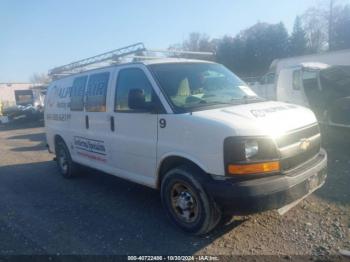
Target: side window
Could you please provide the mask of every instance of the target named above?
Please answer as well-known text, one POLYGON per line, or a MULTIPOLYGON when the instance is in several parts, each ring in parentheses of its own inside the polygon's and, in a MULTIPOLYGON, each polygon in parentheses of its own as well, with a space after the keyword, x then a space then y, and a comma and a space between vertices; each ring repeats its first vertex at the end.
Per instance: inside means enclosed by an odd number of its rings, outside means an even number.
POLYGON ((87 112, 105 112, 106 110, 106 97, 109 78, 109 72, 106 72, 102 73, 94 74, 90 75, 87 87, 86 96, 85 108, 87 112))
POLYGON ((294 71, 293 72, 293 89, 296 90, 300 90, 301 88, 301 70, 296 70, 294 71))
POLYGON ((121 69, 118 75, 118 79, 116 88, 115 105, 115 111, 124 112, 128 112, 147 111, 150 107, 152 103, 156 100, 156 96, 153 90, 152 86, 144 73, 141 69, 135 68, 128 69, 121 69))
POLYGON ((78 77, 74 79, 72 89, 71 87, 71 92, 70 97, 71 95, 71 102, 70 107, 71 111, 82 111, 84 108, 84 98, 85 88, 87 81, 88 76, 81 76, 83 77, 78 77))
POLYGON ((318 74, 316 70, 303 70, 302 76, 302 80, 304 89, 319 89, 318 77, 317 73, 318 74))

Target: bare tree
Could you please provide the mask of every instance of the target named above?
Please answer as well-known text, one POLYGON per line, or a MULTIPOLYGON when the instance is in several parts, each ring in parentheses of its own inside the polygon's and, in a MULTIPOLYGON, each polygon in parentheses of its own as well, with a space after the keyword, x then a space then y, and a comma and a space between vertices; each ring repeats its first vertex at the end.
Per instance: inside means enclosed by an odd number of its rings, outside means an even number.
POLYGON ((301 19, 304 31, 305 31, 308 44, 308 48, 309 48, 311 52, 319 52, 327 49, 328 45, 328 33, 329 25, 328 27, 329 17, 328 10, 318 7, 314 7, 307 9, 305 13, 301 17, 301 19))
POLYGON ((31 83, 38 85, 47 85, 51 80, 51 79, 47 74, 43 73, 34 73, 30 78, 31 83))
POLYGON ((343 49, 350 48, 350 4, 346 4, 348 5, 340 6, 335 6, 333 10, 332 29, 331 33, 330 34, 331 37, 329 41, 330 43, 330 49, 333 50, 343 49))
POLYGON ((316 7, 308 8, 301 17, 303 28, 306 34, 308 46, 310 52, 318 52, 326 50, 333 50, 341 48, 348 48, 348 44, 349 26, 349 5, 347 1, 333 0, 322 2, 316 7))
POLYGON ((213 46, 208 35, 199 33, 197 32, 191 32, 187 40, 185 40, 182 44, 182 48, 187 51, 213 51, 213 46))

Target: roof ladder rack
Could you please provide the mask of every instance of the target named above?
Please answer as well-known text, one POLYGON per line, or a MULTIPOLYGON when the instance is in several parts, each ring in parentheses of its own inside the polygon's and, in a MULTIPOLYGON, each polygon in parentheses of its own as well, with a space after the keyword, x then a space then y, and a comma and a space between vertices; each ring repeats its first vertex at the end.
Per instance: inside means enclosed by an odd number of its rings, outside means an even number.
POLYGON ((143 43, 138 43, 131 45, 117 49, 98 55, 77 61, 71 63, 63 66, 57 67, 49 71, 49 75, 52 76, 67 75, 78 72, 85 71, 84 68, 90 65, 101 63, 105 62, 109 60, 113 62, 117 63, 119 58, 133 54, 141 52, 146 50, 143 43))
POLYGON ((146 49, 143 43, 140 42, 135 44, 124 47, 117 49, 98 55, 87 58, 54 68, 49 71, 49 75, 54 79, 64 76, 82 72, 90 69, 99 68, 113 64, 117 64, 122 63, 122 59, 129 59, 129 61, 138 61, 150 59, 158 59, 164 57, 173 57, 177 58, 183 56, 181 57, 195 56, 197 55, 209 57, 214 54, 210 52, 200 52, 186 51, 167 49, 169 50, 150 49, 146 49), (154 56, 148 56, 148 54, 152 54, 154 56))

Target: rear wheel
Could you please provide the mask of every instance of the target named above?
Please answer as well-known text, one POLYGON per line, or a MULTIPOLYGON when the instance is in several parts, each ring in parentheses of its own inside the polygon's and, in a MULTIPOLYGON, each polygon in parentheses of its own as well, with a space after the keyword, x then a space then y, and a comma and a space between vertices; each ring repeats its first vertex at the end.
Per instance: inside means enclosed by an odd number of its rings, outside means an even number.
POLYGON ((195 178, 194 174, 202 171, 184 166, 183 166, 178 168, 175 168, 167 172, 162 181, 161 186, 161 197, 163 205, 167 214, 172 221, 184 231, 196 235, 202 235, 207 233, 213 229, 218 223, 221 217, 221 211, 216 205, 214 201, 204 190, 200 183, 195 178))
POLYGON ((78 169, 78 165, 72 161, 72 159, 69 151, 68 148, 64 142, 60 138, 56 143, 56 160, 59 171, 63 177, 67 178, 71 178, 75 175, 76 175, 78 169))

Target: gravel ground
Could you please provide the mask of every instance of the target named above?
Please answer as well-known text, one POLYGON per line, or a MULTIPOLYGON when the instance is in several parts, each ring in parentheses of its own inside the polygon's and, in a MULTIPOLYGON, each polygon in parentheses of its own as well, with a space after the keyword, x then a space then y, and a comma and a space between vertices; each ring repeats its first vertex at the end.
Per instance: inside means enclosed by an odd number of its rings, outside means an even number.
POLYGON ((0 255, 25 254, 135 254, 144 255, 148 254, 203 255, 237 255, 255 254, 292 256, 293 255, 328 255, 339 254, 339 250, 350 250, 350 189, 350 150, 344 145, 339 144, 327 147, 329 159, 328 179, 324 187, 317 191, 283 216, 271 211, 255 215, 228 219, 217 229, 207 237, 193 237, 186 235, 170 224, 162 211, 158 192, 96 171, 85 169, 80 176, 72 180, 66 180, 60 177, 52 160, 53 156, 46 151, 43 127, 36 123, 0 126, 0 255))

